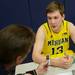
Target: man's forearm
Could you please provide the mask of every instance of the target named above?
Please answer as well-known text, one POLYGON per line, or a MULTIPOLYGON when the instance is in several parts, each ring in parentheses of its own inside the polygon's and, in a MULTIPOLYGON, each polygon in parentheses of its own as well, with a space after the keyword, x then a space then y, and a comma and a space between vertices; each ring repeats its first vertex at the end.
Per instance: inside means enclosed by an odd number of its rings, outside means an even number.
POLYGON ((41 63, 45 61, 46 61, 46 57, 42 55, 36 55, 33 57, 33 61, 40 64, 41 63))

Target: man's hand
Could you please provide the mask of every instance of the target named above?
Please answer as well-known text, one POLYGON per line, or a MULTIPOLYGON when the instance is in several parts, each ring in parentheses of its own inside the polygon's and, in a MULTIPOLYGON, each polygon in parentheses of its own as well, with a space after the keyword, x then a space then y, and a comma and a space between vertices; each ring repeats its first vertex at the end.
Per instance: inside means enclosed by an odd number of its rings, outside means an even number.
POLYGON ((40 64, 39 65, 37 69, 36 70, 37 75, 43 75, 46 71, 47 73, 48 67, 48 62, 47 61, 40 64))
POLYGON ((66 69, 70 67, 71 67, 73 60, 74 59, 70 56, 66 56, 66 57, 57 58, 51 59, 51 65, 57 67, 63 68, 66 69))

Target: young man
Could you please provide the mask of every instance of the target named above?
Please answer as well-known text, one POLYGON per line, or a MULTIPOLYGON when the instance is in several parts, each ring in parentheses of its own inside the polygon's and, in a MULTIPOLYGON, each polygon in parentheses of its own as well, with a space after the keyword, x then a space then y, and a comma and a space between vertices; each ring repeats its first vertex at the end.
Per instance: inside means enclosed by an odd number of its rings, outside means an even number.
MULTIPOLYGON (((40 26, 37 32, 36 37, 36 38, 33 51, 33 60, 38 63, 40 63, 46 60, 46 56, 49 55, 50 57, 50 65, 51 65, 63 68, 69 68, 71 65, 73 61, 73 59, 69 54, 68 56, 69 44, 69 38, 70 36, 73 41, 75 44, 75 35, 74 37, 75 33, 75 27, 71 22, 64 20, 65 17, 64 12, 64 8, 63 4, 59 3, 61 2, 54 1, 50 3, 49 3, 46 9, 47 21, 48 22, 46 22, 40 26)), ((72 54, 72 51, 71 52, 72 54)))
MULTIPOLYGON (((10 24, 12 25, 9 25, 1 30, 0 31, 0 75, 15 75, 14 72, 16 64, 17 65, 21 63, 22 63, 23 59, 24 60, 31 49, 32 46, 34 42, 34 37, 35 39, 34 34, 34 32, 29 28, 22 25, 14 24, 10 24)), ((40 64, 39 66, 35 71, 37 75, 40 75, 47 71, 47 67, 44 66, 47 65, 47 62, 40 64)))

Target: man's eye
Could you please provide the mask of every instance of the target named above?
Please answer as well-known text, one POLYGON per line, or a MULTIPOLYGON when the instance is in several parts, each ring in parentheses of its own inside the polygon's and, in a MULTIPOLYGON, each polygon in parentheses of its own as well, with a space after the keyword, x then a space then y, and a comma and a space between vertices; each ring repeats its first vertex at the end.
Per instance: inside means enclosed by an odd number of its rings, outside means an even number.
POLYGON ((58 19, 58 17, 54 17, 54 19, 58 19))
POLYGON ((49 19, 51 19, 51 17, 46 17, 49 19))

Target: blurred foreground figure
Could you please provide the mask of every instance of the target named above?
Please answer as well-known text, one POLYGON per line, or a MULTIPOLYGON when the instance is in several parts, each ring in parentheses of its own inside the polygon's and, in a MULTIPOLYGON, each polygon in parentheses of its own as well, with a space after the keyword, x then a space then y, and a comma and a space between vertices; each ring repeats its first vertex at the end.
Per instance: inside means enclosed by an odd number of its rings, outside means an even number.
MULTIPOLYGON (((35 39, 34 32, 32 31, 33 30, 25 26, 16 24, 12 24, 10 25, 9 25, 1 30, 0 33, 0 75, 16 75, 14 74, 15 72, 15 66, 22 63, 23 59, 24 61, 26 57, 30 51, 32 46, 34 42, 34 37, 35 39)), ((42 74, 46 71, 47 71, 47 66, 44 70, 44 65, 46 65, 46 63, 42 64, 44 63, 40 64, 39 66, 35 71, 37 75, 41 75, 42 74), (42 69, 42 72, 39 71, 42 69)))

